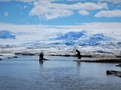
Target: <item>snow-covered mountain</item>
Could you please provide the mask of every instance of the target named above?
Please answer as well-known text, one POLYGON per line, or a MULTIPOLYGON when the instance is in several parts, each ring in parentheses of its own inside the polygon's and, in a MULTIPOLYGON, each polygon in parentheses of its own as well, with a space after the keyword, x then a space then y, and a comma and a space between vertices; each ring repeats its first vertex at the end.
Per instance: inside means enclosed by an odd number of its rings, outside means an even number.
POLYGON ((61 44, 69 45, 73 46, 73 45, 88 46, 95 46, 108 42, 112 42, 110 41, 115 40, 111 37, 107 36, 102 33, 90 34, 85 31, 82 31, 78 32, 70 32, 62 34, 57 35, 57 37, 53 39, 50 40, 54 40, 52 41, 52 44, 61 44), (53 41, 55 42, 56 43, 53 43, 53 41), (56 42, 54 41, 58 41, 56 42))
POLYGON ((110 42, 113 40, 114 40, 114 39, 101 33, 96 33, 98 34, 94 34, 90 35, 87 39, 80 39, 77 43, 82 46, 94 46, 101 45, 105 43, 110 42))
POLYGON ((102 48, 111 49, 121 48, 121 44, 120 40, 118 40, 114 37, 108 35, 104 33, 90 33, 89 31, 87 32, 86 30, 78 31, 62 32, 58 32, 57 34, 53 34, 55 35, 53 38, 53 35, 49 37, 45 38, 45 40, 41 40, 39 36, 40 36, 39 33, 27 33, 21 32, 21 33, 19 32, 17 33, 6 30, 2 31, 0 31, 0 47, 8 48, 9 47, 21 47, 38 48, 62 48, 64 45, 64 49, 66 47, 72 47, 79 46, 85 48, 89 47, 89 50, 93 49, 91 48, 97 49, 97 50, 102 48), (3 43, 7 43, 8 44, 3 44, 3 43), (33 37, 36 36, 35 38, 33 37), (16 43, 18 44, 15 44, 16 43))
POLYGON ((3 30, 1 31, 0 32, 0 39, 16 39, 16 36, 11 32, 7 30, 3 30))
POLYGON ((84 31, 80 31, 82 32, 69 32, 64 34, 60 34, 54 39, 59 40, 76 40, 80 38, 81 37, 85 36, 86 34, 86 32, 84 31))

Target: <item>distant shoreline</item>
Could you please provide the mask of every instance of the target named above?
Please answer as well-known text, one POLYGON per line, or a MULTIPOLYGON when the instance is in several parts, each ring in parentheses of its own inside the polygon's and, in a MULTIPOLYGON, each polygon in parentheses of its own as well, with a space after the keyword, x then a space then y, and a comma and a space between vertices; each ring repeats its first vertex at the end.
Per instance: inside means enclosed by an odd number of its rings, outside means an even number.
MULTIPOLYGON (((82 58, 88 58, 86 59, 78 59, 73 61, 82 62, 92 62, 107 63, 121 63, 121 55, 116 56, 118 55, 113 55, 102 53, 104 54, 100 53, 96 54, 98 53, 88 53, 82 52, 81 55, 82 58)), ((39 54, 39 52, 23 51, 25 52, 20 52, 6 53, 0 53, 0 60, 3 60, 5 58, 12 59, 13 58, 17 58, 19 56, 38 56, 39 54)), ((66 51, 68 52, 64 51, 55 51, 47 52, 43 51, 45 55, 46 57, 46 55, 49 56, 55 56, 70 57, 76 57, 76 52, 72 52, 66 51)))
POLYGON ((121 58, 99 58, 101 59, 96 58, 98 59, 93 59, 89 60, 91 59, 87 60, 89 59, 83 60, 79 59, 81 60, 75 60, 73 61, 80 62, 90 62, 103 63, 121 63, 121 58))

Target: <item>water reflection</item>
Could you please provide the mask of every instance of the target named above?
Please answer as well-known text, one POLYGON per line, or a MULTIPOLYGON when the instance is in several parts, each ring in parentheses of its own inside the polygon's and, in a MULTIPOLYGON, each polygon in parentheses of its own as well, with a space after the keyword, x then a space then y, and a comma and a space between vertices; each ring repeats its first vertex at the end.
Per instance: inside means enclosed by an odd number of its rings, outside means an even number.
POLYGON ((42 65, 43 65, 43 61, 39 61, 39 64, 42 65))
POLYGON ((39 62, 38 57, 29 57, 26 56, 18 58, 9 60, 2 60, 2 62, 0 62, 0 90, 44 90, 121 90, 121 81, 118 77, 112 76, 110 77, 109 75, 107 78, 105 71, 109 69, 121 70, 117 67, 113 67, 115 66, 115 64, 111 64, 103 63, 104 64, 97 63, 93 63, 79 62, 72 61, 78 58, 68 57, 47 57, 51 59, 43 62, 39 62))
POLYGON ((40 68, 41 71, 43 68, 44 61, 38 61, 40 68))
POLYGON ((77 61, 76 64, 77 69, 77 73, 80 74, 81 62, 79 61, 77 61))
POLYGON ((80 67, 81 63, 80 61, 77 61, 77 67, 80 67))

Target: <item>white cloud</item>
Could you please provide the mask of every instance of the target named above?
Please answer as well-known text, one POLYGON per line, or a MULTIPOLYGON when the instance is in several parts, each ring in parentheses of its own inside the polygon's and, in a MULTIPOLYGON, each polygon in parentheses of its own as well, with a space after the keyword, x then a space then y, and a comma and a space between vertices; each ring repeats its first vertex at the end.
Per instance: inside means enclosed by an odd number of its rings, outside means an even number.
POLYGON ((50 19, 55 19, 59 17, 63 17, 70 16, 75 13, 73 12, 76 10, 80 11, 81 10, 94 10, 103 9, 107 9, 107 4, 105 3, 96 3, 98 4, 89 2, 84 3, 80 3, 70 4, 72 5, 68 4, 57 3, 53 3, 49 1, 40 1, 38 2, 34 2, 34 7, 30 12, 29 14, 31 15, 38 16, 43 19, 49 20, 50 19))
MULTIPOLYGON (((93 33, 104 33, 109 35, 120 40, 121 40, 121 23, 115 23, 117 22, 109 23, 98 23, 94 22, 96 23, 86 23, 78 25, 66 25, 62 26, 64 25, 57 26, 41 25, 16 25, 12 24, 0 23, 0 31, 3 30, 9 30, 13 32, 14 33, 18 33, 18 34, 22 33, 26 33, 22 35, 18 35, 16 40, 10 41, 17 44, 19 43, 23 43, 33 41, 47 39, 50 37, 54 37, 55 36, 59 33, 67 32, 72 31, 76 31, 76 32, 80 31, 85 30, 88 32, 93 33)), ((0 44, 4 43, 4 42, 0 40, 0 44)), ((6 43, 11 43, 9 42, 5 42, 6 43)))
POLYGON ((89 15, 89 12, 84 10, 82 10, 78 12, 80 13, 78 14, 85 15, 89 15))
POLYGON ((8 44, 12 42, 12 44, 19 44, 33 41, 47 39, 51 36, 55 35, 53 34, 57 32, 57 30, 53 28, 48 28, 48 26, 40 25, 18 25, 12 24, 0 23, 0 31, 4 30, 8 30, 16 34, 17 34, 17 38, 14 40, 15 39, 9 41, 5 41, 1 40, 3 41, 0 40, 0 44, 7 43, 8 44), (18 35, 21 34, 22 33, 22 35, 18 35))
POLYGON ((97 17, 121 17, 121 10, 117 10, 107 11, 104 10, 99 12, 94 16, 97 17))
POLYGON ((98 4, 90 2, 86 2, 84 3, 77 3, 70 6, 69 7, 70 9, 81 10, 94 10, 103 9, 107 9, 108 8, 107 3, 96 3, 98 4))
POLYGON ((69 16, 73 14, 73 11, 65 8, 64 10, 64 8, 60 9, 62 6, 63 8, 62 4, 51 4, 51 2, 46 1, 42 1, 38 2, 35 2, 34 5, 35 7, 31 10, 30 15, 40 16, 38 17, 46 20, 53 19, 55 19, 59 17, 64 17, 69 16))
POLYGON ((8 16, 9 14, 10 13, 6 12, 5 11, 4 16, 8 16))
MULTIPOLYGON (((112 30, 120 30, 121 32, 121 23, 119 22, 110 22, 108 23, 104 22, 106 23, 102 22, 97 22, 93 23, 94 22, 90 23, 85 23, 77 25, 53 25, 55 26, 51 25, 40 25, 42 24, 34 25, 29 24, 31 25, 20 25, 5 23, 0 23, 0 31, 3 30, 9 30, 13 32, 25 32, 29 33, 32 32, 30 33, 37 32, 43 32, 43 33, 47 31, 48 32, 54 32, 52 33, 56 32, 67 31, 72 31, 70 30, 74 31, 87 30, 94 30, 98 32, 110 32, 112 30)), ((118 33, 120 32, 115 32, 118 33)))
MULTIPOLYGON (((76 1, 75 3, 71 4, 59 3, 62 1, 56 0, 58 1, 54 0, 14 0, 12 1, 17 1, 21 2, 30 3, 34 5, 34 6, 30 12, 29 11, 29 15, 35 16, 39 17, 39 19, 47 20, 60 18, 61 17, 65 17, 70 16, 78 12, 74 12, 77 11, 81 14, 83 15, 87 15, 89 14, 88 11, 91 10, 96 10, 107 9, 108 7, 107 3, 103 3, 95 2, 97 3, 89 2, 81 3, 81 1, 79 2, 76 1), (87 11, 84 11, 85 10, 87 11)), ((2 1, 6 2, 11 1, 13 0, 0 0, 2 3, 2 1)), ((25 6, 21 8, 25 8, 28 6, 25 6)), ((71 0, 67 1, 69 2, 71 0)), ((7 16, 7 15, 8 14, 4 15, 7 16)))
POLYGON ((73 11, 66 9, 61 10, 56 8, 53 9, 45 8, 41 6, 38 7, 33 9, 30 13, 30 15, 34 15, 38 16, 42 19, 46 20, 55 19, 59 17, 64 17, 69 16, 73 14, 73 11))
POLYGON ((22 2, 26 2, 27 3, 28 2, 39 1, 37 0, 19 0, 22 2))

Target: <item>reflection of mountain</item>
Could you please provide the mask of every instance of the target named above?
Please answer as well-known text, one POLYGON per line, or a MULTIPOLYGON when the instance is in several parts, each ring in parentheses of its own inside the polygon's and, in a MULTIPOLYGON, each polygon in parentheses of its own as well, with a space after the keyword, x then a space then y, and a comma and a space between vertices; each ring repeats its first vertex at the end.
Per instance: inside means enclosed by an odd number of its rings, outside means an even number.
POLYGON ((15 39, 16 37, 13 33, 7 30, 2 30, 4 31, 0 31, 0 39, 15 39))

